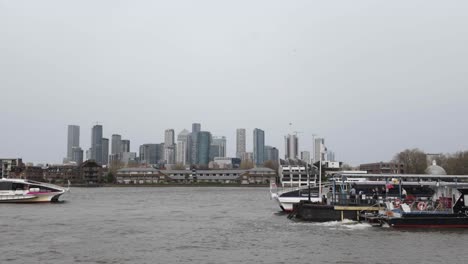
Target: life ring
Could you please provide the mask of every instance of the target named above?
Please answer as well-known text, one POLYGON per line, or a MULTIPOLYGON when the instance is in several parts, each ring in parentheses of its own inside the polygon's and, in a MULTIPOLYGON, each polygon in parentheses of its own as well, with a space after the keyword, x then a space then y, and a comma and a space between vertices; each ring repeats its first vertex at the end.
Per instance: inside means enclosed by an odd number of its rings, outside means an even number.
POLYGON ((399 199, 395 199, 394 203, 394 207, 396 208, 400 208, 401 202, 401 200, 399 199))
POLYGON ((427 203, 421 201, 421 203, 420 201, 417 205, 418 210, 421 211, 425 210, 427 207, 427 203))

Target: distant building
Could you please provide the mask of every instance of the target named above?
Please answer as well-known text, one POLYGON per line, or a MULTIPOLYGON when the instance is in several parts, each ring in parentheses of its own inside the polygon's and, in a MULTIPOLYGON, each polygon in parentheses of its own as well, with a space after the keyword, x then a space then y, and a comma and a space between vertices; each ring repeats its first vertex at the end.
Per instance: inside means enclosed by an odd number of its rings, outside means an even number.
POLYGON ((0 159, 0 163, 1 167, 0 172, 0 178, 18 178, 21 172, 25 166, 21 158, 2 158, 4 159, 0 159))
MULTIPOLYGON (((69 180, 72 183, 82 183, 83 181, 80 168, 77 164, 64 164, 62 165, 49 165, 43 169, 43 180, 47 182, 58 183, 66 184, 69 180)), ((26 177, 30 177, 29 175, 26 177)))
POLYGON ((107 165, 109 162, 109 139, 105 138, 102 138, 102 164, 100 165, 107 165))
POLYGON ((117 184, 150 184, 167 183, 172 181, 167 175, 163 174, 160 170, 152 168, 124 168, 117 171, 116 180, 117 184))
POLYGON ((103 148, 102 143, 103 133, 103 129, 102 125, 96 125, 92 127, 91 147, 91 159, 95 161, 99 164, 103 164, 103 148))
POLYGON ((174 129, 166 129, 165 132, 164 152, 164 157, 167 164, 175 164, 176 160, 175 135, 174 129))
POLYGON ((257 165, 261 165, 264 163, 265 159, 264 151, 265 147, 265 134, 263 130, 256 128, 255 128, 253 132, 253 159, 255 164, 257 165))
POLYGON ((182 164, 185 165, 189 165, 190 163, 190 150, 191 136, 189 131, 185 129, 179 133, 177 137, 176 158, 176 163, 182 164))
POLYGON ((215 145, 211 145, 210 148, 210 150, 209 155, 210 155, 209 159, 210 163, 212 160, 213 162, 216 157, 220 157, 220 151, 219 147, 215 145))
POLYGON ((130 149, 130 140, 121 140, 121 148, 122 150, 120 151, 125 152, 131 152, 130 149))
POLYGON ((288 159, 298 159, 298 152, 299 146, 298 139, 297 135, 290 135, 290 134, 285 137, 285 158, 288 159))
POLYGON ((240 167, 241 159, 237 158, 225 157, 215 157, 213 162, 210 162, 211 166, 210 165, 210 169, 235 169, 240 167))
POLYGON ((253 152, 246 152, 242 154, 241 160, 244 161, 248 161, 253 162, 253 152))
POLYGON ((277 148, 270 146, 265 146, 265 161, 271 160, 272 161, 279 161, 279 150, 277 148))
POLYGON ((327 160, 331 162, 336 162, 335 153, 332 151, 328 150, 327 153, 327 160))
POLYGON ((201 130, 201 124, 197 123, 193 123, 192 126, 191 138, 190 153, 191 151, 190 159, 190 163, 193 164, 197 164, 198 162, 199 147, 198 138, 198 134, 201 130))
POLYGON ((174 144, 173 146, 169 147, 165 147, 164 150, 164 154, 165 160, 164 158, 165 164, 175 164, 176 162, 175 157, 176 159, 176 149, 174 144))
POLYGON ((208 165, 210 156, 211 139, 212 137, 210 132, 205 131, 201 131, 197 133, 198 137, 197 136, 198 152, 197 158, 199 158, 195 164, 202 165, 208 165))
POLYGON ((140 163, 145 164, 153 164, 151 165, 159 164, 160 160, 163 155, 161 157, 161 147, 164 147, 160 145, 162 144, 145 144, 140 146, 139 151, 139 155, 140 163))
POLYGON ((122 152, 124 152, 122 146, 122 139, 121 135, 115 134, 113 134, 111 138, 111 154, 118 154, 122 152))
POLYGON ((226 157, 226 137, 222 136, 223 137, 213 137, 212 140, 211 147, 211 151, 214 152, 209 155, 213 157, 209 159, 212 161, 213 161, 215 157, 226 157))
POLYGON ((72 150, 72 154, 71 161, 75 162, 77 165, 81 165, 83 162, 84 157, 83 156, 83 150, 79 147, 73 147, 72 150))
POLYGON ((81 176, 84 182, 88 184, 92 184, 101 183, 103 182, 103 170, 101 165, 91 160, 87 160, 89 161, 86 161, 80 166, 81 170, 81 176))
POLYGON ((309 164, 311 163, 311 155, 309 151, 301 151, 301 160, 309 164))
POLYGON ((121 155, 120 161, 126 166, 130 163, 136 163, 137 161, 137 154, 134 152, 122 152, 121 155))
POLYGON ((24 179, 43 182, 45 181, 44 174, 44 169, 40 166, 26 165, 26 166, 22 172, 21 173, 21 178, 24 179))
POLYGON ((80 127, 76 125, 68 125, 68 129, 67 146, 67 155, 66 159, 69 161, 72 160, 73 150, 74 147, 79 147, 80 143, 80 127))
POLYGON ((242 156, 246 151, 246 130, 242 128, 236 130, 236 157, 238 158, 242 158, 242 156))
POLYGON ((366 171, 371 174, 404 174, 404 164, 400 164, 391 162, 376 162, 378 163, 361 164, 359 167, 361 171, 366 171))
POLYGON ((325 143, 325 139, 323 138, 315 138, 314 145, 314 163, 321 161, 319 160, 325 161, 327 160, 326 155, 327 149, 326 151, 325 143))
POLYGON ((279 166, 279 175, 280 183, 282 187, 292 187, 307 186, 309 179, 308 177, 310 177, 310 181, 314 180, 314 176, 308 175, 310 176, 307 175, 306 166, 304 165, 299 164, 293 165, 294 164, 285 165, 283 164, 279 166))

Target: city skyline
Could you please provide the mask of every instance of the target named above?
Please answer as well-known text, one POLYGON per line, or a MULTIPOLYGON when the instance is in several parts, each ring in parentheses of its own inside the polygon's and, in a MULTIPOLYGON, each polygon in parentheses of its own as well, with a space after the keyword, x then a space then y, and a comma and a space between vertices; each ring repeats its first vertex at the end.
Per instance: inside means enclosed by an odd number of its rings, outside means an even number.
MULTIPOLYGON (((468 58, 466 28, 468 3, 460 2, 456 5, 431 0, 423 2, 389 1, 383 5, 369 1, 340 1, 340 5, 330 2, 301 1, 294 5, 261 0, 249 4, 249 8, 238 2, 224 5, 205 2, 197 4, 187 2, 189 9, 180 11, 178 3, 168 1, 156 6, 135 5, 131 11, 126 4, 113 4, 110 11, 108 1, 94 3, 91 9, 87 4, 53 3, 10 1, 0 9, 0 23, 10 26, 1 28, 2 42, 0 70, 5 77, 0 80, 3 100, 0 109, 4 126, 0 133, 1 145, 0 156, 19 157, 35 162, 60 163, 65 154, 66 135, 63 131, 68 124, 81 125, 82 150, 89 150, 90 126, 97 121, 105 126, 105 137, 109 139, 114 132, 132 141, 132 152, 146 142, 163 142, 164 129, 190 130, 191 123, 198 122, 215 135, 225 135, 228 142, 227 156, 235 156, 235 129, 247 128, 249 137, 255 127, 263 128, 268 135, 266 144, 277 147, 284 158, 284 136, 298 130, 301 145, 309 151, 312 147, 312 134, 326 138, 328 147, 334 151, 337 159, 352 164, 393 159, 394 154, 406 148, 419 148, 430 153, 448 153, 468 149, 468 123, 460 121, 459 114, 468 112, 468 77, 465 73, 468 58), (293 123, 293 131, 289 131, 288 123, 293 123), (211 12, 213 5, 218 12, 211 12)), ((247 139, 247 148, 252 151, 252 140, 247 139)))

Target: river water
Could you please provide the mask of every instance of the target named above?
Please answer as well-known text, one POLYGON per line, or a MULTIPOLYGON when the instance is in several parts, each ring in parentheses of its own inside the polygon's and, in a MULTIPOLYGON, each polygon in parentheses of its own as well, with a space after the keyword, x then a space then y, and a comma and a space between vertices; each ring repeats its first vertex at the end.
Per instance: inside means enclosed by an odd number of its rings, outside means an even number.
POLYGON ((55 204, 0 204, 0 263, 202 263, 467 263, 468 230, 441 231, 425 230, 401 231, 388 228, 377 228, 353 222, 301 223, 290 221, 285 215, 278 213, 279 207, 269 199, 268 188, 201 187, 129 188, 75 188, 62 198, 66 202, 55 204))

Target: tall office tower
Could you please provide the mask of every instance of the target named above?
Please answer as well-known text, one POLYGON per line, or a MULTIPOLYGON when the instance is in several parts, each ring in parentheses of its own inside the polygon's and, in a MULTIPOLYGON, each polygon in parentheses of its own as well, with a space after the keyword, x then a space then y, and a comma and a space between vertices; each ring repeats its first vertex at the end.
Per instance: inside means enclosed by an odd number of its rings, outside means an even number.
POLYGON ((185 129, 178 134, 177 139, 176 158, 176 162, 185 165, 190 164, 190 155, 189 148, 191 140, 191 136, 189 131, 185 129))
POLYGON ((298 139, 297 135, 290 135, 290 134, 285 137, 285 158, 288 159, 298 159, 298 150, 299 148, 298 143, 298 139))
POLYGON ((72 150, 72 158, 71 160, 77 164, 80 165, 83 163, 83 150, 79 147, 73 147, 72 150))
POLYGON ((253 132, 253 155, 254 163, 257 165, 261 165, 264 163, 265 159, 264 151, 265 147, 265 134, 263 130, 256 128, 255 128, 253 132))
POLYGON ((164 158, 167 164, 175 164, 176 160, 176 156, 175 139, 175 134, 174 129, 167 129, 165 131, 164 154, 164 158))
POLYGON ((122 147, 122 139, 121 135, 115 134, 113 134, 111 138, 111 153, 112 155, 117 154, 119 154, 123 152, 122 147))
POLYGON ((269 161, 267 160, 278 162, 279 160, 279 150, 277 148, 270 146, 265 146, 265 161, 269 161))
POLYGON ((217 156, 214 157, 226 157, 226 137, 222 136, 223 137, 214 137, 213 136, 211 145, 213 146, 213 149, 216 149, 217 156))
POLYGON ((130 140, 121 140, 121 145, 123 154, 125 152, 130 152, 130 140))
POLYGON ((236 130, 236 157, 238 158, 242 158, 244 152, 245 154, 246 150, 246 130, 241 128, 236 130))
POLYGON ((316 138, 314 142, 314 163, 317 162, 321 161, 320 160, 324 161, 326 156, 325 138, 316 138))
POLYGON ((302 161, 307 163, 308 164, 312 163, 311 162, 311 155, 309 151, 301 151, 301 159, 302 161))
POLYGON ((172 146, 175 142, 175 134, 174 129, 169 129, 165 130, 165 146, 168 147, 172 146))
POLYGON ((107 165, 109 162, 109 139, 105 138, 102 138, 102 165, 107 165))
POLYGON ((201 124, 199 123, 193 123, 192 126, 192 133, 195 132, 200 132, 201 130, 201 124))
POLYGON ((144 164, 151 165, 158 164, 160 160, 160 151, 161 145, 159 144, 144 144, 140 146, 139 151, 139 158, 141 163, 144 164))
POLYGON ((79 147, 80 133, 80 127, 76 125, 68 125, 68 129, 67 146, 67 154, 66 159, 69 160, 73 160, 73 148, 75 147, 79 147))
POLYGON ((206 131, 201 131, 197 133, 198 150, 197 161, 195 164, 204 165, 208 165, 210 156, 211 139, 212 139, 211 133, 206 131))
POLYGON ((96 125, 92 128, 91 149, 91 159, 102 165, 103 163, 102 157, 103 157, 102 141, 103 133, 103 129, 102 125, 96 125))
POLYGON ((157 144, 156 149, 157 147, 157 152, 156 150, 157 156, 157 162, 158 164, 163 163, 165 163, 165 144, 163 143, 159 143, 161 144, 157 144))
POLYGON ((198 145, 199 147, 198 140, 198 134, 201 130, 201 124, 197 123, 193 123, 192 125, 191 142, 190 148, 191 156, 191 164, 197 164, 198 162, 198 152, 199 154, 198 145))

